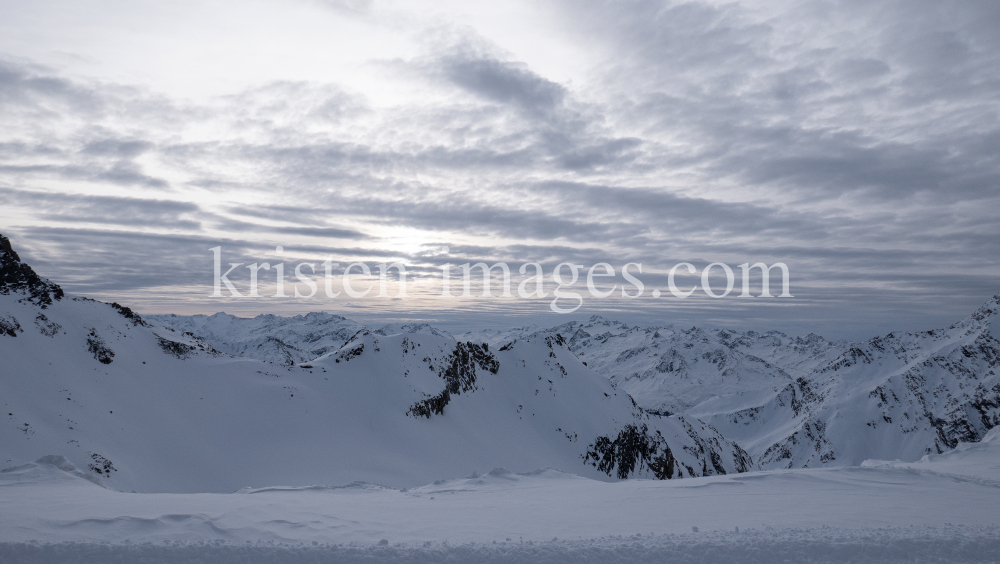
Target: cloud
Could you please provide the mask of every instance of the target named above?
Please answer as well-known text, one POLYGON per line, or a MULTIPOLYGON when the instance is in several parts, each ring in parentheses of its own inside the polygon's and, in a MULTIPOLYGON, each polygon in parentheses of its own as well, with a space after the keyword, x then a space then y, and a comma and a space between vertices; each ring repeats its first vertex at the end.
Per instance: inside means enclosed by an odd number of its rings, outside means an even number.
MULTIPOLYGON (((686 164, 699 164, 709 180, 735 177, 750 186, 768 184, 825 197, 838 197, 844 191, 888 200, 923 190, 937 196, 957 189, 975 198, 996 181, 997 160, 981 157, 982 142, 994 138, 999 128, 986 89, 997 87, 1000 56, 988 47, 997 41, 977 23, 994 16, 995 8, 964 3, 945 8, 932 4, 887 3, 852 12, 832 1, 789 10, 760 13, 736 4, 724 5, 636 1, 627 4, 598 2, 566 9, 582 36, 607 48, 606 96, 623 97, 633 103, 616 108, 632 123, 646 123, 647 136, 667 135, 688 146, 686 164), (972 115, 987 119, 974 125, 972 115)), ((679 162, 672 154, 659 154, 653 160, 666 164, 679 162)))
POLYGON ((373 5, 373 0, 319 0, 320 4, 337 12, 347 15, 360 15, 370 13, 373 5))
POLYGON ((130 139, 102 139, 87 141, 81 152, 87 155, 107 157, 115 157, 127 159, 132 159, 155 148, 153 144, 147 141, 130 139))
POLYGON ((101 110, 105 107, 101 96, 87 88, 67 79, 53 76, 51 69, 37 65, 19 65, 0 59, 0 107, 6 112, 22 111, 27 108, 33 109, 36 114, 48 113, 60 108, 77 113, 92 114, 101 110))
POLYGON ((184 216, 197 215, 202 210, 195 204, 190 202, 118 197, 27 191, 0 187, 0 193, 8 205, 21 207, 48 221, 166 228, 200 231, 200 223, 184 216))
MULTIPOLYGON (((296 245, 287 247, 285 255, 277 256, 274 248, 282 241, 184 234, 144 233, 121 229, 93 229, 37 226, 17 228, 10 240, 18 249, 25 248, 22 258, 43 275, 64 284, 71 293, 113 298, 116 292, 131 291, 153 288, 179 288, 201 297, 213 285, 213 247, 221 246, 225 262, 241 262, 245 264, 261 261, 297 263, 301 260, 315 260, 316 256, 336 256, 335 260, 366 261, 374 264, 380 258, 393 256, 393 252, 386 249, 368 249, 348 246, 296 245)), ((232 274, 231 279, 242 283, 246 277, 245 269, 232 274)))
MULTIPOLYGON (((996 3, 823 1, 807 4, 629 1, 547 3, 529 24, 547 32, 534 39, 554 50, 534 53, 514 35, 445 15, 434 19, 367 2, 332 2, 330 7, 366 25, 411 32, 414 44, 352 73, 334 73, 338 82, 262 79, 227 96, 187 102, 132 85, 80 78, 45 66, 0 60, 0 184, 7 206, 0 218, 32 241, 31 252, 76 287, 107 292, 141 288, 198 288, 205 283, 206 249, 221 244, 249 262, 284 244, 289 254, 375 261, 405 259, 422 273, 448 262, 540 261, 549 269, 560 262, 643 262, 650 284, 662 284, 663 268, 678 262, 788 261, 802 299, 781 310, 703 302, 692 305, 609 305, 616 316, 767 322, 847 332, 945 317, 925 311, 938 295, 943 313, 969 310, 1000 287, 1000 228, 993 210, 1000 208, 1000 122, 995 99, 1000 87, 1000 41, 996 3), (132 260, 154 256, 166 279, 121 268, 87 271, 119 254, 132 260), (545 70, 566 67, 558 80, 545 70)), ((476 305, 437 315, 524 314, 527 306, 476 305)))
POLYGON ((525 65, 499 61, 495 59, 464 52, 444 56, 439 62, 445 77, 453 83, 488 100, 504 104, 510 104, 532 115, 543 115, 553 111, 561 104, 566 94, 565 88, 532 72, 525 65))
POLYGON ((221 219, 215 223, 215 228, 230 232, 239 233, 243 232, 303 235, 328 239, 342 239, 363 240, 371 238, 356 230, 326 227, 277 226, 226 219, 221 219))
POLYGON ((0 165, 0 172, 15 177, 33 176, 52 177, 70 180, 83 180, 94 183, 107 183, 126 186, 140 186, 161 189, 166 188, 170 185, 163 179, 152 177, 143 173, 141 167, 133 163, 125 161, 119 161, 107 166, 101 166, 96 164, 80 165, 0 165))

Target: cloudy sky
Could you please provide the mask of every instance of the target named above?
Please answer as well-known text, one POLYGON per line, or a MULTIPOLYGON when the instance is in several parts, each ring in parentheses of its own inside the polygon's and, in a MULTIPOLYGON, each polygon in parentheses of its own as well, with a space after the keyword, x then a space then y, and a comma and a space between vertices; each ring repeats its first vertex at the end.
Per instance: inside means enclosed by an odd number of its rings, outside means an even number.
MULTIPOLYGON (((449 328, 559 323, 597 313, 632 323, 725 326, 858 338, 900 329, 929 329, 961 319, 1000 289, 1000 3, 992 1, 522 2, 313 0, 202 2, 0 0, 0 230, 38 271, 74 293, 125 303, 146 312, 258 314, 330 311, 361 320, 425 319, 449 328), (438 297, 440 265, 481 261, 512 265, 537 261, 549 272, 557 263, 642 263, 645 293, 637 298, 590 298, 572 316, 551 313, 548 299, 438 297), (407 299, 292 298, 212 299, 212 247, 222 246, 223 262, 285 261, 288 276, 298 262, 404 262, 422 281, 410 285, 407 299), (701 292, 681 301, 667 292, 666 273, 676 262, 736 264, 786 262, 795 298, 735 298, 710 299, 701 292)), ((245 290, 249 273, 242 267, 229 278, 245 290)), ((677 278, 683 289, 699 284, 698 275, 677 278)), ((717 267, 712 284, 726 284, 717 267)), ((274 276, 262 270, 262 287, 274 276)))

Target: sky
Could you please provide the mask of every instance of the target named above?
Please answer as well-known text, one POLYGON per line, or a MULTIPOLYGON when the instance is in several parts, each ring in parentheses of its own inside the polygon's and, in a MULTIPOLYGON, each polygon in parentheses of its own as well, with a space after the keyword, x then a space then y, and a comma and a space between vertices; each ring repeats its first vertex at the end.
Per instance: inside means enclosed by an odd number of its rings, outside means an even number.
MULTIPOLYGON (((550 326, 597 314, 639 325, 714 326, 862 339, 892 331, 933 329, 962 319, 1000 290, 1000 3, 989 1, 768 1, 450 2, 335 0, 200 2, 0 0, 0 230, 33 268, 74 294, 123 303, 146 313, 296 314, 322 310, 367 322, 424 320, 452 330, 536 324, 550 326), (309 289, 293 278, 298 263, 315 264, 320 292, 311 298, 273 297, 276 272, 260 270, 261 298, 213 297, 215 246, 223 264, 242 263, 229 277, 243 294, 249 287, 248 263, 285 263, 286 292, 309 289), (324 260, 338 262, 332 288, 342 291, 340 273, 349 263, 404 263, 411 279, 405 297, 397 297, 398 280, 390 276, 388 297, 377 298, 378 277, 352 284, 375 289, 364 298, 326 297, 321 278, 324 260), (479 263, 511 265, 513 298, 499 297, 500 270, 493 270, 494 297, 441 297, 441 266, 479 263), (787 264, 793 298, 741 297, 741 263, 787 264), (706 265, 723 262, 735 271, 735 291, 717 300, 700 291, 679 299, 668 290, 668 270, 686 261, 676 279, 681 290, 699 286, 706 265), (553 268, 564 262, 585 266, 572 290, 584 303, 570 315, 552 312, 553 268), (535 262, 543 266, 547 297, 519 298, 520 265, 535 262), (617 272, 595 287, 616 292, 606 298, 592 297, 586 287, 586 270, 603 261, 617 272), (642 264, 642 296, 620 274, 626 263, 642 264)), ((725 271, 716 265, 707 277, 716 294, 726 287, 725 271)), ((751 275, 752 296, 760 294, 760 279, 751 275)), ((774 269, 770 289, 781 288, 774 269)))

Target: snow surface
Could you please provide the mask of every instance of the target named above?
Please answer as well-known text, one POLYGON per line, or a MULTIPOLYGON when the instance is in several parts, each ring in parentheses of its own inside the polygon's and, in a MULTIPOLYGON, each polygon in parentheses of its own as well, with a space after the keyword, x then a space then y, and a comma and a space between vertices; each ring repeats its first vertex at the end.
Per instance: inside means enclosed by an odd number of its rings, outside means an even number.
POLYGON ((781 470, 667 481, 635 480, 608 483, 551 470, 515 474, 499 469, 401 491, 363 482, 340 486, 247 488, 231 494, 139 494, 114 491, 89 482, 64 459, 53 457, 0 471, 0 560, 5 562, 98 561, 119 558, 152 562, 191 561, 307 562, 325 558, 337 561, 574 562, 844 561, 865 562, 992 562, 1000 558, 1000 529, 997 508, 1000 503, 1000 440, 991 440, 913 463, 872 462, 863 467, 781 470))

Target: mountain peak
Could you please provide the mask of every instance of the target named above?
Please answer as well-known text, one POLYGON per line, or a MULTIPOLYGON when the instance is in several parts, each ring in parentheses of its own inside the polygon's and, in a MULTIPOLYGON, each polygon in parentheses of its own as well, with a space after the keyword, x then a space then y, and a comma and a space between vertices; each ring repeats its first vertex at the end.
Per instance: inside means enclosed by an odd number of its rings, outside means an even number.
POLYGON ((971 315, 971 319, 978 324, 985 327, 989 334, 994 338, 1000 340, 1000 294, 996 294, 988 301, 971 315))
POLYGON ((64 295, 63 290, 57 285, 41 277, 28 265, 22 262, 18 254, 14 251, 8 238, 0 234, 0 295, 7 295, 15 292, 27 294, 27 300, 44 308, 51 304, 53 299, 60 300, 64 295))
POLYGON ((975 312, 972 317, 977 320, 981 321, 993 316, 1000 314, 1000 293, 995 295, 975 312))
POLYGON ((427 323, 419 322, 401 324, 391 323, 373 331, 376 334, 386 336, 394 334, 428 334, 441 337, 454 338, 451 334, 446 331, 438 329, 427 323))

